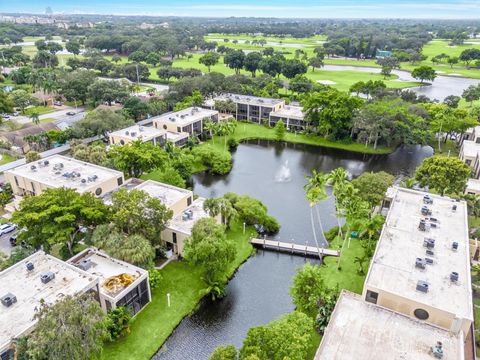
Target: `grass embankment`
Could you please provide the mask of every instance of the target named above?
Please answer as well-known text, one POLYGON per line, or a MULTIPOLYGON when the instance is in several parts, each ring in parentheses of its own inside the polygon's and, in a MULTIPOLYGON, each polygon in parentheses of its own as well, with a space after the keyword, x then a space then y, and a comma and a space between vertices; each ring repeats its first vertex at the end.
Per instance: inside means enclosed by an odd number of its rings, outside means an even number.
MULTIPOLYGON (((162 280, 160 286, 152 292, 152 302, 132 320, 130 334, 118 341, 106 346, 102 356, 103 360, 149 360, 162 345, 185 316, 189 315, 194 311, 202 297, 201 292, 206 286, 201 277, 201 268, 193 267, 182 261, 174 261, 161 270, 162 280), (171 294, 171 308, 167 304, 167 293, 171 294)), ((243 235, 243 225, 236 223, 226 235, 235 241, 237 249, 237 255, 227 272, 229 279, 236 270, 253 252, 253 247, 247 242, 251 229, 243 235)))
POLYGON ((0 165, 3 165, 11 162, 16 160, 18 159, 8 154, 0 154, 0 165))
MULTIPOLYGON (((395 149, 384 147, 379 147, 376 149, 357 143, 344 143, 328 140, 314 135, 310 135, 290 133, 286 133, 284 141, 294 143, 298 143, 310 145, 326 147, 367 154, 386 154, 390 153, 395 149)), ((237 122, 238 124, 234 134, 226 137, 229 138, 234 138, 239 142, 247 140, 259 139, 264 140, 276 140, 275 134, 275 130, 266 126, 252 123, 237 122)), ((224 149, 225 136, 214 136, 214 138, 205 142, 202 146, 209 145, 223 151, 224 149)))
POLYGON ((46 106, 34 106, 28 108, 23 111, 22 115, 28 116, 34 113, 36 113, 39 115, 41 115, 49 113, 56 111, 56 109, 52 107, 46 106))

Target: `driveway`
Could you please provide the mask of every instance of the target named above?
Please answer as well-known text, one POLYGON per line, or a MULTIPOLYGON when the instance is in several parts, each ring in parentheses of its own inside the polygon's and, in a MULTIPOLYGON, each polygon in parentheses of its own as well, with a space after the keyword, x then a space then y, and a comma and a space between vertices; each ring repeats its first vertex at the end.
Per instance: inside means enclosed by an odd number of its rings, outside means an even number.
MULTIPOLYGON (((55 123, 67 120, 76 116, 71 116, 67 115, 67 112, 74 112, 82 118, 85 116, 85 107, 76 107, 78 108, 67 106, 63 106, 58 108, 58 110, 48 113, 40 115, 38 119, 43 120, 51 118, 55 119, 55 123)), ((15 117, 10 117, 20 124, 27 124, 32 122, 28 116, 19 116, 15 117)))
POLYGON ((15 248, 10 245, 10 240, 9 242, 10 237, 16 233, 16 230, 14 231, 4 235, 0 236, 0 252, 5 254, 8 256, 10 256, 11 252, 15 248))

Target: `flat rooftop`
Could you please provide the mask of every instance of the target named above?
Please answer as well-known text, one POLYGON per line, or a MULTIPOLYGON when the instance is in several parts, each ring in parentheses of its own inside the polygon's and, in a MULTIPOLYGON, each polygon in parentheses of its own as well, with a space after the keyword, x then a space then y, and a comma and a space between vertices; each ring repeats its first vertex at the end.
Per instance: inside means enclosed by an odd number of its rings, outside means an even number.
POLYGON ((397 187, 393 187, 389 191, 393 198, 365 282, 365 287, 373 287, 411 300, 423 304, 449 312, 461 318, 473 320, 470 275, 469 240, 468 233, 467 208, 465 201, 456 201, 449 198, 397 187), (424 270, 415 267, 416 258, 427 258, 433 259, 433 264, 427 264, 424 270), (435 239, 433 256, 427 255, 424 243, 425 238, 435 239), (427 293, 416 290, 417 281, 426 281, 429 287, 427 293), (429 216, 423 216, 420 209, 426 205, 433 213, 429 216), (420 231, 418 227, 421 219, 426 219, 427 231, 420 231), (453 272, 458 272, 458 282, 452 282, 449 275, 453 272), (433 204, 424 204, 423 197, 428 194, 433 201, 433 204), (458 243, 458 250, 454 251, 452 246, 453 241, 458 243), (434 223, 438 224, 436 228, 427 226, 434 223), (451 209, 456 204, 456 210, 451 209), (427 219, 434 218, 436 222, 427 219))
POLYGON ((293 118, 303 120, 304 118, 303 108, 299 106, 297 106, 285 105, 284 107, 277 111, 272 111, 269 115, 280 117, 293 118))
POLYGON ((167 113, 153 118, 152 119, 153 122, 171 122, 176 124, 180 126, 185 126, 197 121, 202 120, 218 114, 218 111, 214 110, 207 109, 199 107, 190 107, 180 111, 167 113))
POLYGON ((480 193, 480 180, 471 178, 467 181, 466 192, 470 191, 469 190, 473 191, 478 192, 480 193))
POLYGON ((33 162, 11 169, 8 173, 32 180, 44 184, 49 187, 56 188, 64 187, 76 189, 79 193, 87 191, 99 184, 112 179, 116 179, 123 176, 122 172, 59 155, 53 155, 37 162, 33 162))
POLYGON ((84 271, 98 278, 100 283, 100 291, 114 298, 116 296, 125 289, 137 279, 146 274, 146 270, 140 268, 134 265, 113 258, 101 251, 94 248, 88 248, 72 258, 68 262, 73 265, 78 267, 85 263, 89 263, 89 267, 87 266, 84 271), (126 274, 130 275, 132 282, 122 283, 121 281, 117 282, 109 282, 109 280, 122 274, 126 274))
POLYGON ((152 180, 148 180, 136 186, 135 189, 144 191, 152 197, 159 199, 168 209, 173 205, 181 200, 187 196, 193 196, 193 193, 189 190, 184 189, 152 180))
POLYGON ((190 137, 189 136, 189 134, 185 132, 177 132, 167 131, 166 134, 166 139, 175 143, 176 142, 182 139, 190 137))
POLYGON ((200 197, 199 197, 188 207, 178 215, 173 217, 168 223, 167 228, 187 235, 191 235, 191 231, 195 223, 200 219, 204 218, 209 217, 208 213, 204 210, 203 206, 205 199, 200 197), (184 214, 189 211, 191 211, 192 216, 189 218, 184 217, 184 214))
POLYGON ((477 154, 480 150, 480 144, 476 143, 474 141, 466 140, 465 140, 463 141, 462 150, 463 148, 462 152, 464 156, 469 157, 476 157, 477 154))
MULTIPOLYGON (((257 106, 273 106, 284 102, 284 100, 270 98, 262 97, 258 97, 249 95, 233 94, 228 93, 224 94, 218 96, 213 99, 213 103, 217 100, 224 101, 231 100, 236 103, 247 104, 257 106)), ((210 104, 212 103, 207 103, 210 104)))
POLYGON ((118 137, 133 140, 131 141, 137 140, 148 141, 154 138, 160 137, 165 135, 166 131, 162 129, 158 129, 154 127, 148 126, 149 127, 136 124, 127 128, 126 128, 112 132, 109 135, 112 137, 118 137))
POLYGON ((443 358, 448 360, 463 359, 463 340, 448 331, 367 302, 363 301, 359 296, 349 292, 343 291, 338 300, 314 360, 375 360, 394 359, 427 360, 435 359, 431 351, 438 341, 442 341, 443 358))
POLYGON ((11 292, 18 300, 9 307, 0 304, 0 350, 8 345, 11 339, 21 335, 32 327, 36 322, 34 315, 42 300, 49 304, 53 304, 66 296, 82 293, 91 288, 99 281, 96 277, 54 257, 39 251, 16 264, 0 272, 0 298, 11 292), (54 279, 45 284, 40 280, 40 274, 50 271, 56 275, 54 279), (30 261, 34 267, 32 271, 27 270, 26 265, 30 261))

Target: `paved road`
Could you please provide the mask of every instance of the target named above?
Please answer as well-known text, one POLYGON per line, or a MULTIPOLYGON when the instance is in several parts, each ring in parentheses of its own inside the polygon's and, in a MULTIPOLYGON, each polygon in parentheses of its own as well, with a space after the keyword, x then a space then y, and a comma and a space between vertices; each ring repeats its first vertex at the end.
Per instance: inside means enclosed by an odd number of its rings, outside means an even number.
POLYGON ((14 248, 10 244, 10 240, 9 242, 10 237, 16 233, 16 230, 12 232, 1 236, 0 237, 0 252, 5 254, 8 256, 9 256, 14 248))
MULTIPOLYGON (((85 107, 79 107, 77 108, 68 106, 64 106, 53 112, 48 113, 40 115, 38 119, 42 120, 50 118, 54 118, 56 122, 60 122, 69 120, 69 119, 77 117, 77 121, 85 115, 85 107), (77 114, 74 116, 70 116, 66 114, 68 112, 74 112, 77 114)), ((15 117, 10 117, 21 124, 27 124, 32 122, 28 116, 19 116, 15 117)))

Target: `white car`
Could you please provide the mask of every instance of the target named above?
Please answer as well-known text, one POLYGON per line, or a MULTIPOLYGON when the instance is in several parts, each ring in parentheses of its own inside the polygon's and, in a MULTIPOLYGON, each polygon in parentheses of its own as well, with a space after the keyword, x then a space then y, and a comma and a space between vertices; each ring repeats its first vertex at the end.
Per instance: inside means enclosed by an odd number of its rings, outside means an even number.
POLYGON ((15 230, 18 227, 14 224, 8 223, 6 224, 4 224, 0 225, 0 235, 3 235, 11 232, 15 230))

